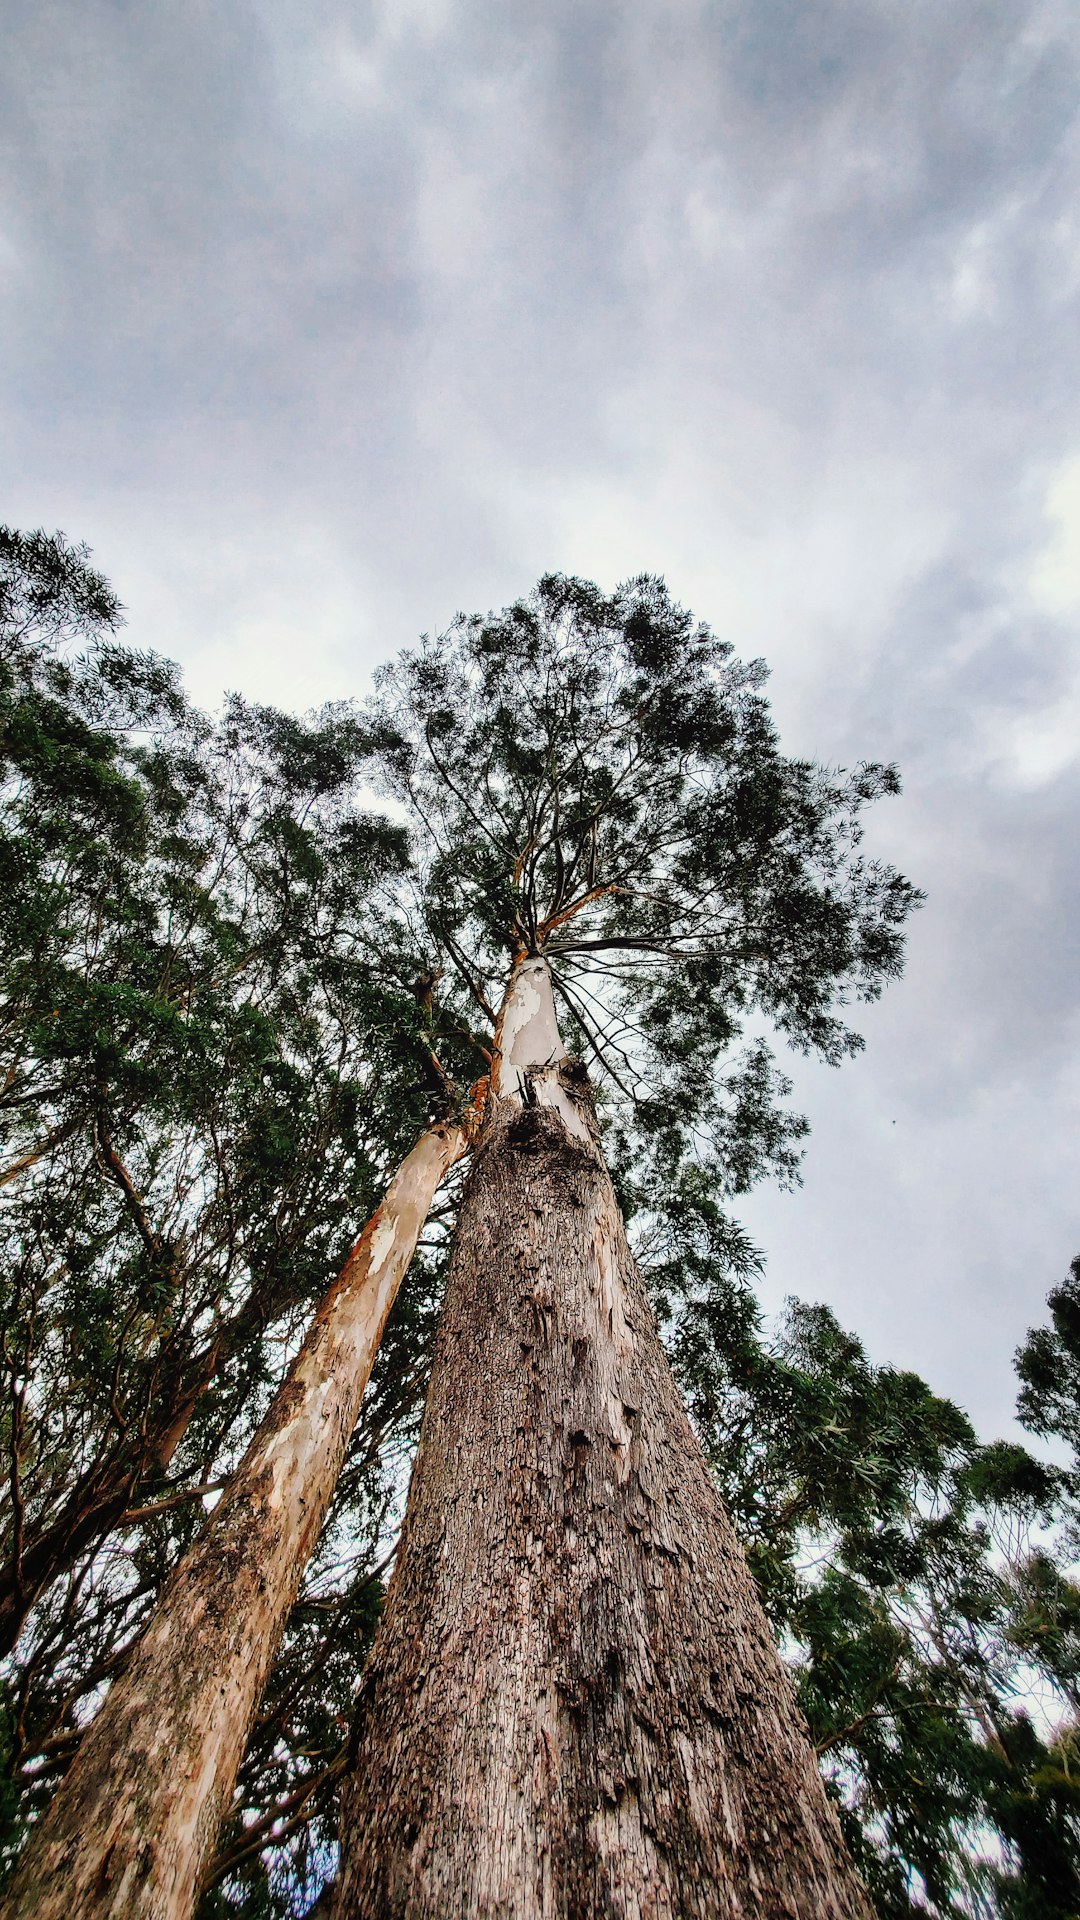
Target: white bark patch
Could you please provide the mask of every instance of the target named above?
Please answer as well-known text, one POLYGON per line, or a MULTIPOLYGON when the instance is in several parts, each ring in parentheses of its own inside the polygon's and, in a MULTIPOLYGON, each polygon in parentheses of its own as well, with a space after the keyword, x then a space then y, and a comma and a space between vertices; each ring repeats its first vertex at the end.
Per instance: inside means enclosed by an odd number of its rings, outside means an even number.
POLYGON ((608 1437, 615 1454, 615 1468, 617 1481, 624 1485, 628 1478, 631 1464, 630 1451, 632 1432, 621 1397, 617 1394, 609 1392, 607 1399, 609 1427, 608 1437))
POLYGON ((393 1249, 397 1231, 397 1222, 392 1216, 388 1218, 385 1209, 372 1236, 369 1249, 369 1272, 372 1278, 377 1275, 384 1262, 393 1249))
POLYGON ((631 1450, 633 1437, 632 1408, 627 1402, 623 1389, 623 1377, 628 1371, 626 1363, 634 1354, 634 1338, 626 1316, 624 1285, 609 1224, 604 1215, 599 1213, 594 1225, 593 1238, 596 1277, 595 1292, 599 1335, 595 1348, 602 1391, 607 1440, 613 1452, 613 1465, 617 1484, 626 1485, 632 1465, 631 1450))
POLYGON ((590 1137, 586 1122, 559 1079, 557 1067, 568 1055, 560 1037, 549 966, 541 957, 521 962, 510 979, 499 1022, 499 1045, 494 1076, 495 1090, 501 1098, 513 1097, 524 1104, 529 1094, 539 1103, 557 1112, 568 1134, 586 1144, 590 1137))
POLYGON ((557 1022, 549 967, 542 958, 524 960, 516 969, 510 981, 500 1019, 500 1049, 496 1062, 496 1090, 501 1097, 523 1096, 526 1070, 553 1066, 566 1057, 557 1022))
POLYGON ((288 1497, 294 1483, 302 1482, 317 1454, 326 1420, 326 1404, 335 1383, 328 1377, 308 1387, 304 1400, 295 1417, 283 1425, 266 1446, 265 1459, 273 1471, 269 1503, 272 1508, 279 1508, 288 1497))
POLYGON ((573 1137, 588 1144, 590 1137, 585 1120, 555 1073, 534 1076, 532 1083, 532 1089, 538 1102, 557 1111, 567 1132, 573 1137))
POLYGON ((624 1289, 616 1255, 604 1222, 601 1218, 597 1221, 594 1237, 594 1246, 599 1282, 599 1297, 601 1312, 605 1316, 613 1345, 622 1357, 628 1357, 634 1350, 633 1336, 626 1317, 624 1289))

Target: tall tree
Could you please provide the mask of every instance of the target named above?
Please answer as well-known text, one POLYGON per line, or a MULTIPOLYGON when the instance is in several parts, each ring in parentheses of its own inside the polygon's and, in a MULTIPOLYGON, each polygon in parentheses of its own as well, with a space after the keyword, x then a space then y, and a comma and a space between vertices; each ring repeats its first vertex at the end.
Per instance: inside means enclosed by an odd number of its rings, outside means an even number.
POLYGON ((82 554, 56 537, 0 535, 0 775, 3 785, 0 1017, 6 1051, 0 1097, 0 1240, 3 1244, 6 1396, 5 1552, 0 1570, 0 1649, 10 1649, 30 1609, 133 1508, 191 1489, 265 1378, 265 1334, 317 1297, 429 1113, 420 1071, 429 1054, 404 960, 378 919, 377 888, 402 857, 402 835, 357 807, 354 786, 372 743, 366 728, 336 709, 307 724, 233 700, 216 728, 188 706, 169 665, 109 640, 117 604, 82 554))
POLYGON ((424 850, 419 909, 434 951, 489 1014, 513 966, 496 1030, 490 1106, 458 1226, 403 1543, 361 1697, 354 1768, 344 1798, 338 1915, 507 1910, 524 1915, 625 1913, 867 1915, 870 1906, 848 1859, 756 1594, 678 1397, 628 1248, 583 1069, 565 1056, 553 994, 597 1064, 615 1154, 668 1183, 692 1157, 737 1190, 762 1163, 790 1164, 791 1141, 763 1040, 731 1053, 748 1017, 835 1061, 859 1044, 837 1010, 851 994, 872 997, 899 965, 902 924, 916 896, 905 880, 857 854, 863 805, 897 786, 892 770, 865 766, 846 779, 780 755, 761 692, 762 678, 644 577, 606 598, 588 584, 551 577, 502 616, 462 621, 384 676, 382 715, 404 743, 387 761, 397 797, 411 807, 424 850))
MULTIPOLYGON (((663 1219, 636 1212, 630 1227, 679 1385, 790 1667, 827 1784, 881 1920, 969 1920, 972 1913, 1066 1920, 1077 1910, 1080 1866, 1075 1720, 1080 1652, 1080 1602, 1047 1528, 1070 1509, 1070 1480, 1010 1445, 981 1448, 962 1412, 912 1374, 872 1363, 826 1309, 793 1302, 775 1328, 763 1327, 754 1299, 755 1273, 704 1187, 690 1181, 663 1219)), ((337 1608, 303 1610, 245 1768, 246 1825, 238 1821, 214 1871, 221 1876, 202 1906, 205 1920, 306 1913, 330 1859, 331 1802, 342 1737, 331 1707, 343 1714, 355 1672, 371 1633, 370 1584, 337 1608), (307 1800, 302 1766, 273 1788, 267 1747, 289 1722, 296 1745, 325 1754, 324 1775, 307 1800), (316 1704, 305 1705, 305 1680, 314 1667, 316 1704)), ((1049 1382, 1064 1418, 1075 1418, 1067 1377, 1055 1368, 1049 1382)), ((1031 1337, 1044 1354, 1061 1312, 1031 1337)), ((1035 1409, 1053 1410, 1037 1391, 1035 1409)))
MULTIPOLYGON (((473 1051, 449 948, 430 928, 430 866, 411 942, 376 915, 378 940, 416 990, 393 1012, 368 1065, 375 979, 357 944, 375 899, 365 878, 330 901, 348 782, 310 805, 302 768, 330 770, 347 714, 312 727, 233 704, 231 746, 189 712, 166 668, 136 653, 135 670, 158 685, 156 719, 130 733, 131 693, 101 687, 93 621, 113 600, 73 550, 39 538, 21 542, 14 574, 41 647, 30 687, 24 651, 14 677, 24 754, 28 707, 57 767, 52 833, 82 818, 62 782, 86 794, 112 765, 124 778, 113 811, 99 810, 94 859, 132 852, 123 888, 81 887, 72 855, 21 894, 20 914, 40 917, 58 871, 68 917, 111 929, 107 940, 66 947, 69 991, 121 985, 94 1000, 93 1044, 127 1094, 120 1158, 151 1220, 169 1212, 168 1172, 215 1112, 238 1230, 225 1316, 257 1279, 267 1315, 241 1317, 218 1371, 202 1384, 168 1469, 147 1471, 107 1549, 88 1538, 33 1606, 0 1716, 21 1798, 0 1797, 16 1843, 23 1807, 42 1808, 76 1750, 96 1690, 130 1663, 133 1636, 204 1520, 200 1495, 236 1461, 281 1370, 282 1342, 321 1287, 343 1236, 387 1162, 449 1091, 427 1049, 473 1051), (183 751, 216 793, 227 768, 233 805, 202 810, 204 844, 221 846, 221 819, 232 822, 224 873, 255 869, 243 939, 215 973, 212 940, 196 987, 186 1021, 221 980, 250 981, 249 1020, 265 1005, 261 1082, 223 1017, 194 1029, 203 1055, 161 1046, 161 994, 139 1006, 129 993, 137 942, 121 946, 112 902, 141 902, 143 938, 172 858, 175 886, 191 873, 192 809, 166 860, 162 825, 131 829, 145 815, 138 749, 156 730, 159 764, 183 751), (340 962, 347 930, 355 966, 339 976, 335 1026, 316 952, 340 962), (228 966, 285 922, 276 966, 228 966), (270 1200, 275 1232, 259 1236, 260 1194, 270 1200), (131 1076, 140 1043, 156 1071, 131 1076), (238 1121, 264 1112, 268 1123, 244 1136, 238 1121), (79 771, 76 744, 94 744, 79 771)), ((1006 1915, 1071 1915, 1077 1907, 1078 1850, 1072 1713, 1080 1606, 1044 1530, 1075 1489, 1016 1449, 979 1449, 963 1416, 911 1377, 875 1368, 823 1310, 796 1308, 775 1342, 763 1340, 752 1304, 753 1253, 725 1211, 725 1198, 769 1167, 790 1176, 799 1125, 776 1106, 777 1079, 761 1049, 723 1067, 706 1134, 682 1154, 641 1077, 632 1106, 614 1079, 598 1081, 605 1147, 679 1385, 795 1676, 799 1698, 848 1839, 882 1917, 967 1914, 978 1903, 1006 1915), (1041 1685, 1045 1698, 1034 1720, 1024 1702, 1041 1685)), ((304 1913, 325 1871, 346 1714, 377 1614, 386 1503, 427 1377, 429 1329, 440 1283, 425 1263, 402 1304, 268 1686, 200 1912, 206 1920, 304 1913)), ((66 1343, 34 1345, 21 1464, 31 1527, 47 1470, 56 1498, 80 1486, 78 1453, 33 1449, 45 1425, 107 1431, 117 1294, 86 1282, 146 1256, 130 1209, 96 1153, 77 1158, 92 1124, 18 1168, 47 1137, 57 1095, 77 1103, 82 1064, 56 1059, 22 1108, 8 1109, 7 1253, 54 1255, 85 1233, 66 1343)), ((1075 1413, 1067 1288, 1055 1295, 1053 1327, 1033 1335, 1022 1412, 1034 1429, 1063 1434, 1075 1413)), ((5 830, 34 852, 26 766, 4 787, 5 830)), ((215 1220, 220 1162, 191 1186, 185 1220, 215 1220)), ((208 1227, 176 1248, 206 1276, 214 1237, 208 1227)), ((241 1647, 266 1631, 258 1603, 231 1618, 241 1647)), ((19 1342, 9 1341, 9 1418, 24 1385, 19 1342)), ((610 1025, 611 993, 598 976, 584 979, 594 1013, 610 1025)), ((500 992, 498 953, 488 974, 467 970, 490 1007, 500 992)), ((124 1395, 137 1388, 139 1352, 124 1351, 124 1395)), ((139 1419, 151 1432, 161 1402, 144 1391, 139 1419)), ((238 895, 213 881, 226 929, 238 895)), ((51 1325, 57 1291, 42 1292, 41 1324, 51 1325)), ((639 1039, 625 1052, 656 1072, 639 1039)))
MULTIPOLYGON (((119 608, 105 583, 60 536, 0 534, 0 754, 4 807, 0 856, 7 881, 0 927, 0 1016, 8 1050, 0 1103, 7 1390, 0 1421, 8 1456, 0 1623, 9 1649, 24 1631, 9 1683, 12 1761, 33 1803, 79 1746, 86 1705, 129 1657, 132 1638, 209 1495, 240 1454, 299 1313, 318 1297, 398 1153, 422 1137, 379 1214, 378 1234, 446 1164, 448 1135, 423 1131, 448 1092, 431 1052, 427 1003, 410 988, 417 969, 378 907, 380 886, 402 858, 402 834, 358 808, 354 789, 373 739, 345 709, 306 722, 231 700, 218 727, 190 708, 169 665, 111 642, 119 608), (101 1555, 101 1540, 119 1525, 125 1551, 101 1555)), ((329 1466, 312 1445, 287 1529, 273 1524, 278 1588, 235 1622, 237 1647, 203 1649, 202 1682, 254 1701, 333 1487, 381 1326, 425 1210, 365 1287, 369 1234, 321 1312, 283 1401, 280 1394, 210 1529, 219 1542, 259 1476, 259 1448, 280 1437, 333 1350, 329 1466)), ((250 1712, 242 1707, 205 1790, 215 1808, 228 1791, 250 1712)), ((256 1587, 272 1561, 256 1498, 244 1534, 256 1587)), ((215 1821, 205 1818, 194 1867, 184 1855, 189 1908, 215 1821)), ((176 1576, 170 1619, 174 1653, 182 1636, 184 1579, 176 1576)), ((200 1729, 194 1656, 184 1697, 193 1742, 200 1729)), ((194 1557, 205 1587, 214 1558, 206 1544, 194 1557)), ((149 1795, 149 1742, 139 1788, 149 1795)), ((117 1823, 105 1847, 123 1855, 117 1823)))

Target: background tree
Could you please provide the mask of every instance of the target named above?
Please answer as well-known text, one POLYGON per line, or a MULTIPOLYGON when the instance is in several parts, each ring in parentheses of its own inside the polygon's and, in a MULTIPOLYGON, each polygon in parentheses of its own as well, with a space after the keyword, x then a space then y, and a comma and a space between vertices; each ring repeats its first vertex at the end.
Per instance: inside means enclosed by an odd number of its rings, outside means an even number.
POLYGON ((1074 1914, 1080 1897, 1080 1803, 1073 1778, 1080 1594, 1047 1528, 1067 1511, 1068 1477, 1013 1444, 979 1445, 966 1417, 912 1374, 870 1365, 861 1346, 825 1308, 793 1303, 770 1339, 763 1339, 752 1297, 706 1262, 694 1295, 670 1309, 669 1334, 677 1371, 771 1615, 796 1674, 799 1695, 852 1846, 882 1916, 1074 1914))
POLYGON ((309 1559, 319 1540, 389 1313, 429 1215, 436 1190, 469 1143, 466 1126, 452 1121, 427 1129, 404 1160, 316 1312, 292 1364, 200 1534, 175 1567, 138 1642, 81 1740, 70 1770, 28 1841, 2 1910, 7 1920, 66 1920, 72 1911, 91 1910, 103 1920, 189 1920, 214 1854, 256 1710, 309 1559))
MULTIPOLYGON (((119 609, 83 554, 55 536, 3 534, 1 545, 0 752, 4 796, 0 1016, 7 1054, 0 1096, 6 1459, 2 1606, 9 1648, 28 1619, 8 1679, 11 1764, 34 1804, 75 1750, 87 1706, 117 1668, 177 1553, 204 1517, 202 1502, 242 1450, 294 1338, 377 1198, 396 1153, 408 1147, 432 1110, 430 1042, 410 963, 379 916, 378 891, 403 858, 402 835, 362 808, 356 786, 371 747, 370 731, 342 709, 304 723, 232 700, 217 727, 189 708, 168 665, 108 640, 119 609)), ((409 1407, 415 1388, 384 1386, 374 1418, 392 1422, 395 1390, 409 1407)))

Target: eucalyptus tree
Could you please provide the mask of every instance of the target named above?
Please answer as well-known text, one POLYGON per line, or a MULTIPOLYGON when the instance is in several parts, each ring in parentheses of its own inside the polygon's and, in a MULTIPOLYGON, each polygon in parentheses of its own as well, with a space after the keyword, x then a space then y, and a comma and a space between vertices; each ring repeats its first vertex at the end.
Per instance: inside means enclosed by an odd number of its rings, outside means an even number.
MULTIPOLYGON (((1080 1700, 1080 1602, 1067 1535, 1056 1552, 1051 1531, 1070 1518, 1071 1474, 1047 1467, 1014 1445, 981 1446, 962 1410, 910 1372, 874 1363, 827 1309, 792 1301, 777 1324, 765 1325, 754 1297, 759 1265, 704 1183, 687 1180, 663 1216, 627 1195, 631 1234, 679 1386, 788 1663, 827 1785, 880 1920, 947 1920, 970 1911, 1068 1920, 1080 1901, 1080 1805, 1075 1724, 1080 1700)), ((236 1813, 213 1869, 200 1920, 307 1913, 332 1856, 334 1791, 345 1761, 342 1725, 377 1618, 379 1585, 359 1562, 353 1582, 323 1576, 298 1614, 273 1676, 241 1777, 236 1813)), ((1018 1357, 1024 1423, 1076 1425, 1076 1373, 1057 1344, 1069 1326, 1069 1281, 1051 1296, 1051 1326, 1035 1330, 1018 1357)), ((322 1548, 332 1562, 341 1551, 340 1536, 322 1548)), ((410 1350, 419 1328, 398 1327, 410 1350)))
MULTIPOLYGON (((12 1765, 34 1802, 80 1743, 87 1706, 118 1671, 195 1518, 242 1452, 281 1366, 281 1348, 319 1300, 400 1155, 430 1159, 433 1062, 410 963, 378 901, 403 856, 403 836, 359 803, 356 783, 373 747, 371 731, 343 708, 304 722, 232 699, 216 726, 190 708, 169 665, 110 640, 120 610, 105 583, 60 536, 4 534, 0 540, 0 775, 3 781, 0 1025, 7 1046, 0 1106, 3 1146, 4 1347, 5 1551, 2 1604, 9 1648, 23 1630, 9 1680, 12 1765), (101 1550, 117 1528, 124 1546, 101 1550)), ((252 1675, 263 1672, 304 1564, 297 1553, 259 1619, 235 1608, 252 1675)), ((363 1378, 339 1351, 341 1448, 347 1442, 363 1378)), ((370 1234, 333 1297, 356 1296, 370 1234)), ((310 1502, 305 1533, 316 1533, 327 1499, 310 1502)), ((396 1248, 381 1280, 404 1264, 396 1248)))
MULTIPOLYGON (((118 616, 110 590, 64 542, 5 536, 4 983, 23 1082, 7 1086, 8 1391, 27 1547, 51 1512, 58 1559, 34 1603, 12 1675, 8 1723, 23 1803, 41 1811, 81 1740, 87 1705, 132 1662, 132 1643, 186 1549, 211 1577, 230 1508, 201 1540, 202 1500, 242 1454, 281 1370, 281 1345, 310 1313, 391 1164, 494 1056, 497 1084, 516 1037, 491 1046, 505 967, 527 943, 530 883, 538 932, 551 900, 510 863, 508 934, 484 934, 441 852, 455 780, 469 808, 456 833, 475 875, 500 770, 440 743, 445 693, 389 773, 426 817, 411 936, 374 907, 399 858, 391 835, 357 813, 351 794, 372 732, 338 711, 314 726, 233 702, 218 730, 193 715, 168 669, 148 656, 94 643, 118 616), (234 1250, 215 1278, 216 1366, 208 1319, 162 1321, 189 1386, 179 1405, 155 1356, 116 1339, 117 1306, 153 1269, 131 1200, 169 1250, 172 1273, 208 1277, 228 1187, 234 1250), (120 1525, 103 1499, 80 1540, 87 1463, 111 1431, 104 1403, 122 1346, 120 1412, 137 1407, 135 1464, 112 1435, 120 1525), (427 727, 451 785, 423 793, 427 727), (104 1085, 107 1134, 129 1185, 110 1164, 96 1124, 104 1085), (150 1451, 171 1420, 181 1430, 162 1463, 150 1451), (19 1301, 41 1300, 31 1343, 19 1301), (372 975, 371 929, 389 966, 372 975), (187 982, 172 1018, 168 980, 187 982)), ((822 1310, 795 1309, 777 1344, 763 1343, 752 1304, 753 1255, 723 1203, 767 1169, 792 1178, 799 1132, 758 1031, 765 1001, 745 960, 730 1023, 701 1051, 692 1018, 673 1025, 664 1002, 715 1023, 722 1010, 691 939, 612 922, 580 895, 613 879, 600 811, 561 904, 570 916, 532 944, 547 953, 573 1044, 593 1062, 605 1149, 693 1424, 795 1675, 797 1693, 850 1846, 881 1916, 949 1915, 980 1899, 1007 1916, 1074 1913, 1078 1880, 1075 1735, 1080 1609, 1076 1588, 1032 1523, 1071 1509, 1076 1485, 1014 1450, 979 1449, 962 1415, 909 1376, 874 1368, 822 1310), (1054 1691, 1048 1727, 1018 1708, 1035 1675, 1054 1691), (574 927, 587 943, 575 954, 556 951, 574 927)), ((219 1854, 207 1867, 204 1916, 302 1912, 324 1868, 333 1794, 345 1764, 344 1719, 376 1615, 387 1437, 398 1447, 426 1383, 433 1275, 406 1300, 338 1483, 328 1526, 273 1663, 219 1854)), ((1035 1431, 1072 1440, 1076 1430, 1075 1301, 1067 1282, 1021 1356, 1022 1416, 1035 1431)), ((214 1657, 254 1654, 226 1777, 267 1660, 267 1596, 236 1584, 214 1657)), ((849 850, 815 884, 884 888, 890 876, 859 871, 852 841, 865 788, 844 817, 844 783, 802 770, 831 796, 849 850)), ((232 1503, 232 1545, 248 1570, 265 1548, 257 1497, 232 1503)), ((757 677, 720 650, 706 671, 757 699, 757 677)), ((729 802, 761 821, 761 799, 735 779, 729 802)), ((320 1501, 331 1477, 316 1447, 304 1456, 320 1501)), ((120 1688, 97 1736, 100 1757, 125 1698, 120 1688)), ((691 795, 708 787, 692 751, 684 772, 691 795)), ((853 1042, 836 1022, 825 1043, 834 1058, 853 1042)), ((599 659, 604 647, 586 618, 575 630, 599 659)), ((464 668, 486 676, 491 635, 464 668)), ((534 1071, 524 1082, 541 1103, 552 1082, 534 1071)), ((352 1361, 334 1385, 356 1392, 352 1361)), ((282 1613, 294 1588, 275 1581, 282 1613)), ((530 746, 519 721, 508 746, 530 746)))
POLYGON ((200 1891, 278 1644, 327 1514, 390 1308, 442 1178, 466 1147, 466 1129, 454 1123, 427 1130, 407 1156, 317 1312, 303 1345, 201 1535, 179 1561, 146 1628, 86 1734, 60 1790, 30 1841, 4 1909, 6 1915, 60 1920, 78 1908, 122 1919, 187 1920, 200 1891))
POLYGON ((167 663, 99 639, 118 610, 80 552, 43 536, 5 535, 0 755, 3 794, 0 1016, 6 1051, 0 1110, 11 1470, 6 1479, 9 1544, 0 1589, 3 1645, 9 1648, 34 1599, 168 1472, 198 1404, 222 1433, 258 1379, 258 1335, 325 1284, 328 1249, 343 1251, 426 1116, 414 1062, 423 1059, 412 1002, 385 946, 380 977, 373 965, 372 893, 402 856, 401 835, 356 806, 354 784, 371 746, 367 730, 340 710, 308 724, 233 700, 216 728, 188 706, 167 663))
MULTIPOLYGON (((1068 1478, 1012 1442, 980 1445, 964 1413, 911 1372, 871 1364, 859 1342, 824 1308, 791 1302, 780 1326, 764 1339, 752 1297, 720 1270, 670 1309, 668 1336, 673 1362, 720 1488, 792 1667, 799 1698, 847 1836, 882 1920, 970 1913, 1072 1915, 1080 1898, 1080 1799, 1070 1776, 1075 1760, 1080 1593, 1050 1535, 1068 1507, 1068 1478)), ((1046 1329, 1031 1337, 1044 1350, 1046 1329)))
POLYGON ((502 615, 464 620, 386 670, 376 717, 401 743, 386 753, 387 781, 415 824, 417 939, 426 934, 432 974, 466 992, 495 1039, 484 1119, 459 1217, 401 1550, 361 1692, 354 1766, 344 1791, 338 1916, 443 1912, 868 1915, 870 1905, 849 1860, 751 1578, 680 1400, 626 1238, 601 1139, 626 1183, 662 1197, 696 1175, 736 1192, 770 1164, 790 1172, 795 1134, 762 1029, 835 1062, 858 1047, 845 1003, 874 997, 900 966, 903 923, 917 896, 906 880, 860 852, 862 809, 898 784, 893 770, 871 764, 841 775, 781 755, 762 692, 763 675, 674 604, 660 581, 642 576, 607 598, 589 584, 553 576, 502 615), (584 1064, 564 1049, 555 1008, 596 1071, 596 1107, 584 1064))

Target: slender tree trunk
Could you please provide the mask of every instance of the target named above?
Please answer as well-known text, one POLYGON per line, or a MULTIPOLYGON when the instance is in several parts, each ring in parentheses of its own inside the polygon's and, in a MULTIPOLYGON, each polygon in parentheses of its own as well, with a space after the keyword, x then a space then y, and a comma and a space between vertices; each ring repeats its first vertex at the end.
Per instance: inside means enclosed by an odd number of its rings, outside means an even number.
POLYGON ((226 1811, 256 1706, 306 1563, 320 1532, 388 1313, 440 1181, 467 1144, 463 1127, 445 1126, 426 1133, 404 1162, 321 1307, 298 1356, 204 1532, 177 1567, 126 1671, 106 1699, 39 1829, 33 1834, 2 1913, 13 1920, 188 1920, 226 1811))
POLYGON ((849 1860, 753 1583, 679 1399, 627 1242, 597 1136, 585 1075, 559 1045, 545 963, 526 961, 511 984, 492 1104, 461 1212, 402 1547, 361 1695, 354 1769, 345 1789, 336 1920, 653 1920, 868 1920, 872 1909, 849 1860))

